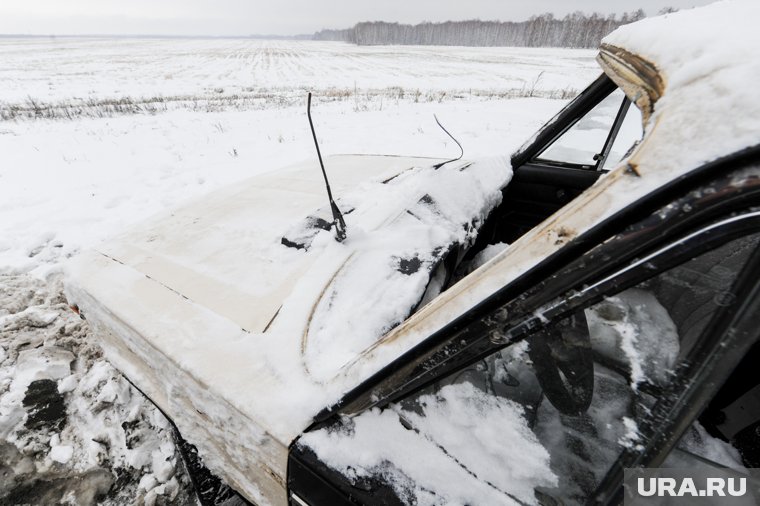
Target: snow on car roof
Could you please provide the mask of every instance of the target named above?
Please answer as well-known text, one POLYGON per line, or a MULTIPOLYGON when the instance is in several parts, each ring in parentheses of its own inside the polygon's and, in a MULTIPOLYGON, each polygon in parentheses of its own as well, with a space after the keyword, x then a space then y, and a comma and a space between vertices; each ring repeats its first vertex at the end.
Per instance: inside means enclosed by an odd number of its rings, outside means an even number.
POLYGON ((756 28, 760 15, 760 3, 755 0, 720 1, 707 6, 645 19, 619 28, 603 39, 602 45, 621 48, 653 64, 664 83, 664 96, 654 104, 654 113, 645 128, 650 131, 657 128, 656 142, 649 144, 640 156, 640 163, 665 170, 675 165, 688 169, 757 143, 760 139, 760 101, 757 97, 757 81, 760 77, 760 61, 754 53, 760 45, 760 31, 756 28))

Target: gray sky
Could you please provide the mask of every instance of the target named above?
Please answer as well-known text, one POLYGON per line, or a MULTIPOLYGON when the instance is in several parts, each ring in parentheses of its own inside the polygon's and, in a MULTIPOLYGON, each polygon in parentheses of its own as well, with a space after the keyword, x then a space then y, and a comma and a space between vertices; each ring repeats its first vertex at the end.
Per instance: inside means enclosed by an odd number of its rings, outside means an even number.
POLYGON ((486 20, 524 20, 532 15, 550 11, 559 17, 575 10, 604 13, 629 11, 642 7, 650 16, 666 5, 681 8, 708 4, 710 0, 430 0, 126 0, 0 0, 0 34, 138 34, 205 35, 292 34, 311 33, 322 28, 342 28, 352 26, 355 22, 378 20, 411 23, 479 18, 486 20))

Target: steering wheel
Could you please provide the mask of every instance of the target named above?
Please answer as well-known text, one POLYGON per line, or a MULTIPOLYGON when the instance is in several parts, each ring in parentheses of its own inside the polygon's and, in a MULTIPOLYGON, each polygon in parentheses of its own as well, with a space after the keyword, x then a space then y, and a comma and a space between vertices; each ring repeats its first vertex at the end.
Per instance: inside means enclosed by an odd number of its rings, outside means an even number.
POLYGON ((594 364, 592 356, 590 338, 585 315, 582 311, 572 316, 564 319, 557 325, 540 331, 529 338, 529 356, 533 363, 536 375, 544 394, 554 407, 562 414, 576 416, 586 412, 591 403, 594 389, 594 364))

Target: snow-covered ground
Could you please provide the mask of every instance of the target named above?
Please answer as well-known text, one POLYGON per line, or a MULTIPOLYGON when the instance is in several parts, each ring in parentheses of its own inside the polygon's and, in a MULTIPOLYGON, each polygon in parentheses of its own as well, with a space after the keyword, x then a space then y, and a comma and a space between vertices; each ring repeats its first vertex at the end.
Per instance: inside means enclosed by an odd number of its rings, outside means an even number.
POLYGON ((434 113, 460 141, 468 158, 509 153, 566 103, 565 99, 598 74, 592 51, 495 48, 356 47, 339 43, 225 40, 62 39, 0 39, 0 132, 0 498, 0 502, 121 503, 135 501, 182 504, 188 500, 187 482, 165 418, 104 361, 86 324, 68 310, 60 291, 61 268, 67 258, 144 218, 215 188, 315 156, 305 112, 305 90, 315 90, 313 114, 323 153, 379 153, 445 157, 457 155, 456 145, 434 124, 434 113))
POLYGON ((443 96, 513 96, 518 95, 565 96, 583 88, 596 69, 593 51, 526 48, 469 48, 356 46, 338 42, 278 41, 238 39, 57 39, 0 39, 0 82, 4 87, 0 100, 0 117, 35 114, 98 114, 98 109, 115 107, 163 110, 177 107, 213 110, 230 106, 265 108, 275 104, 291 104, 301 100, 306 88, 333 100, 348 100, 359 105, 367 97, 406 97, 417 101, 437 100, 443 96))

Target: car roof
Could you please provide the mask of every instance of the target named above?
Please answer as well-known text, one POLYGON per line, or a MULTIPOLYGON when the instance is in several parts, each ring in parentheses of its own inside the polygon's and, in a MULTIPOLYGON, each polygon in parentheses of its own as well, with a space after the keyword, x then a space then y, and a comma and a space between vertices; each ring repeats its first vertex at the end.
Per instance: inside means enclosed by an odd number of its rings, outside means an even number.
POLYGON ((657 130, 656 142, 650 142, 640 155, 641 161, 664 170, 669 166, 678 165, 685 170, 757 143, 760 130, 760 101, 757 97, 757 81, 760 77, 760 61, 753 53, 760 45, 760 31, 756 28, 760 16, 760 3, 755 0, 732 0, 645 19, 619 28, 603 39, 597 59, 604 70, 643 111, 646 132, 657 130))

